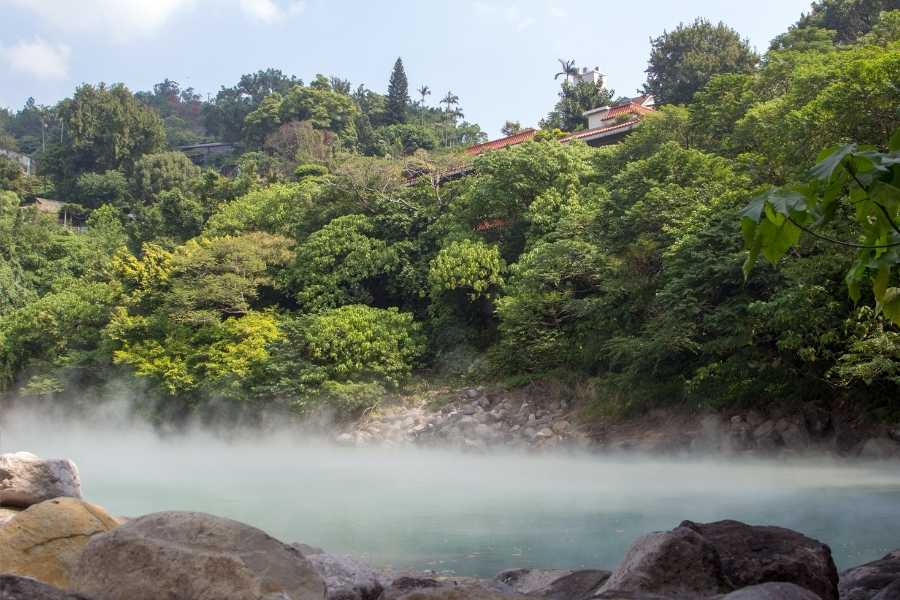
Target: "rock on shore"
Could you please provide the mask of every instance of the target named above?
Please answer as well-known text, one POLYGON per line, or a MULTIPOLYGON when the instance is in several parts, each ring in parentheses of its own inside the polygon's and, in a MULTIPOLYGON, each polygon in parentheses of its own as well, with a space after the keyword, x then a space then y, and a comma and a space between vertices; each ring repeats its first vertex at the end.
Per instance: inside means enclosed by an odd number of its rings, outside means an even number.
POLYGON ((260 530, 232 520, 196 512, 163 512, 137 518, 107 533, 94 537, 83 550, 71 586, 77 592, 95 600, 156 600, 160 598, 210 600, 224 599, 235 600, 325 600, 325 583, 301 552, 279 541, 260 530))
POLYGON ((900 600, 900 550, 896 550, 880 559, 846 570, 840 574, 839 592, 841 600, 900 600))
POLYGON ((69 459, 42 459, 25 451, 13 454, 0 454, 0 506, 26 508, 34 504, 60 497, 81 498, 81 485, 77 467, 69 459))
POLYGON ((73 571, 83 549, 92 536, 109 531, 119 524, 100 507, 72 498, 59 498, 34 505, 16 515, 7 523, 0 528, 0 573, 32 577, 50 585, 62 588, 68 587, 73 571))
POLYGON ((75 594, 70 594, 32 578, 9 575, 0 575, 0 600, 91 600, 75 594))
POLYGON ((350 446, 440 446, 472 451, 482 451, 494 447, 533 450, 564 448, 590 448, 619 452, 775 457, 779 456, 826 455, 857 457, 867 460, 900 460, 900 427, 867 422, 853 422, 852 417, 836 409, 828 410, 811 406, 803 407, 802 412, 765 414, 755 410, 732 412, 696 414, 676 409, 657 409, 642 415, 639 420, 617 419, 585 419, 573 400, 555 396, 553 392, 534 383, 534 387, 516 390, 489 390, 479 387, 443 392, 442 400, 417 398, 405 403, 382 406, 334 435, 335 442, 350 446))

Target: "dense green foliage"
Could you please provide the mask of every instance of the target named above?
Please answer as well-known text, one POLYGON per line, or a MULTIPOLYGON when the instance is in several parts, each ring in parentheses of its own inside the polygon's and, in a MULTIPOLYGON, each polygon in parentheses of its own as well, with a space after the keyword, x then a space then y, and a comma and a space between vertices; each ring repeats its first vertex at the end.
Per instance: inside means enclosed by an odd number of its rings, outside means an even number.
POLYGON ((556 128, 581 129, 583 110, 608 102, 613 93, 595 84, 572 83, 574 64, 564 62, 562 93, 536 140, 470 159, 451 149, 484 139, 479 127, 463 122, 458 97, 447 91, 436 108, 426 106, 427 85, 413 102, 395 72, 393 98, 320 75, 307 85, 274 69, 246 76, 197 110, 194 93, 166 81, 150 93, 133 95, 121 86, 85 86, 52 110, 30 104, 17 113, 0 113, 0 142, 45 157, 40 177, 27 177, 0 160, 0 391, 61 398, 117 380, 133 382, 155 415, 177 417, 212 406, 257 414, 262 407, 357 414, 404 385, 417 369, 436 377, 534 378, 552 376, 590 380, 596 408, 615 415, 670 404, 711 408, 840 400, 858 401, 884 417, 897 415, 900 380, 898 249, 900 210, 896 129, 900 128, 900 10, 845 23, 848 6, 887 7, 886 3, 835 0, 816 3, 812 14, 777 39, 759 62, 735 32, 700 21, 664 35, 653 43, 648 85, 665 102, 620 143, 600 148, 559 143, 556 128), (165 143, 212 138, 239 145, 223 169, 196 166, 165 143), (36 196, 56 198, 86 218, 85 227, 73 229, 29 206, 36 196), (770 259, 746 274, 741 222, 750 249, 770 259), (440 175, 471 160, 471 175, 443 182, 440 175))
POLYGON ((716 75, 727 73, 746 73, 752 71, 758 60, 756 54, 750 49, 747 41, 740 38, 739 34, 721 22, 715 25, 704 19, 698 19, 689 25, 679 25, 675 30, 665 33, 651 42, 652 48, 647 72, 648 76, 644 91, 655 96, 658 101, 666 103, 689 103, 699 89, 716 75))

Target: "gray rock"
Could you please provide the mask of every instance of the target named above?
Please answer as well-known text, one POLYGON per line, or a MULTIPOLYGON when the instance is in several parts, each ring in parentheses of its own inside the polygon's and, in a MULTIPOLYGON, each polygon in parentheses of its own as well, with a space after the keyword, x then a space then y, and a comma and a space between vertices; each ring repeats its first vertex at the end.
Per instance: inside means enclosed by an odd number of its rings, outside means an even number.
POLYGON ((900 579, 893 582, 886 587, 873 598, 873 600, 900 600, 900 579))
POLYGON ((328 600, 377 600, 388 583, 387 579, 370 566, 349 556, 332 555, 302 544, 291 545, 305 556, 315 570, 325 582, 328 600))
POLYGON ((656 594, 654 593, 634 591, 607 591, 600 592, 592 596, 590 600, 673 600, 672 596, 656 594))
POLYGON ((720 558, 725 576, 738 588, 776 581, 796 584, 817 594, 824 600, 838 600, 838 574, 828 546, 818 541, 791 530, 778 527, 749 525, 736 521, 726 520, 703 524, 686 521, 681 524, 681 528, 687 528, 699 534, 714 547, 720 558))
POLYGON ((757 426, 753 431, 753 437, 758 439, 759 438, 763 438, 771 435, 775 430, 775 424, 772 420, 768 420, 757 426))
POLYGON ((873 600, 877 597, 881 600, 887 600, 878 595, 892 585, 896 586, 900 579, 900 549, 885 556, 881 559, 848 569, 840 574, 839 591, 841 600, 873 600))
POLYGON ((564 421, 557 421, 553 423, 551 428, 555 433, 560 434, 565 434, 571 429, 571 425, 568 421, 562 420, 564 421))
POLYGON ((69 459, 42 459, 25 451, 13 454, 0 454, 0 506, 10 506, 23 508, 59 497, 81 498, 81 486, 77 466, 69 459))
POLYGON ((82 596, 68 593, 28 577, 21 577, 10 575, 0 575, 0 600, 87 600, 82 596))
POLYGON ((447 585, 440 584, 435 587, 413 589, 405 592, 395 592, 392 588, 386 591, 380 600, 526 600, 530 597, 511 592, 496 590, 475 584, 447 585))
POLYGON ((807 430, 811 435, 817 438, 821 438, 825 436, 831 427, 831 416, 827 411, 814 407, 809 407, 806 411, 804 417, 807 430))
POLYGON ((860 450, 860 457, 865 459, 878 460, 887 460, 900 458, 900 443, 886 437, 868 439, 862 446, 860 450))
POLYGON ((107 533, 93 537, 83 551, 72 579, 72 590, 96 600, 156 600, 160 598, 200 600, 276 600, 325 600, 325 583, 306 557, 297 549, 282 543, 262 531, 239 522, 201 513, 183 512, 165 512, 148 515, 129 522, 107 533))
POLYGON ((888 430, 887 433, 888 437, 895 441, 900 442, 900 425, 896 425, 888 430))
MULTIPOLYGON (((715 547, 696 532, 686 527, 679 527, 670 531, 648 534, 636 540, 620 564, 601 588, 599 592, 645 592, 677 596, 713 595, 733 590, 725 576, 721 561, 715 547)), ((610 598, 618 597, 606 595, 599 597, 610 598)))
POLYGON ((745 421, 752 427, 757 427, 762 424, 765 420, 761 414, 754 410, 750 410, 745 416, 745 421))
POLYGON ((805 450, 809 447, 811 439, 808 431, 804 424, 795 423, 790 425, 789 427, 780 433, 782 439, 785 447, 791 450, 801 451, 805 450))
POLYGON ((722 600, 822 600, 819 596, 812 592, 795 584, 780 582, 770 582, 740 589, 725 596, 722 600))
POLYGON ((410 592, 427 589, 439 588, 447 585, 433 578, 420 576, 401 576, 392 580, 390 584, 384 591, 381 600, 392 600, 410 592))
POLYGON ((504 585, 516 592, 534 597, 555 600, 585 600, 591 598, 596 591, 611 575, 610 571, 594 570, 559 570, 517 569, 502 572, 495 577, 495 581, 504 585))

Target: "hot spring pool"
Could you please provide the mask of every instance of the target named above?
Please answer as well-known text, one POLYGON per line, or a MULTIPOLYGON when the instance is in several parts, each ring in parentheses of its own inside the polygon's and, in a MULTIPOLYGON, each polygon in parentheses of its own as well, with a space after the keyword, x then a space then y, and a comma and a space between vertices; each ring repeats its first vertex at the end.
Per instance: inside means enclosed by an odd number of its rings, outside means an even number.
POLYGON ((0 441, 0 451, 27 450, 43 456, 67 456, 79 464, 85 497, 118 515, 135 516, 161 510, 198 510, 226 516, 260 527, 286 542, 299 541, 397 568, 433 569, 463 575, 488 576, 507 568, 530 566, 553 568, 613 568, 635 538, 649 531, 672 528, 685 519, 704 521, 726 518, 792 528, 830 544, 840 569, 878 558, 900 546, 900 466, 817 463, 738 462, 558 455, 475 455, 433 450, 336 448, 291 434, 245 434, 227 441, 207 433, 160 437, 143 426, 73 426, 70 421, 45 418, 7 418, 0 441))

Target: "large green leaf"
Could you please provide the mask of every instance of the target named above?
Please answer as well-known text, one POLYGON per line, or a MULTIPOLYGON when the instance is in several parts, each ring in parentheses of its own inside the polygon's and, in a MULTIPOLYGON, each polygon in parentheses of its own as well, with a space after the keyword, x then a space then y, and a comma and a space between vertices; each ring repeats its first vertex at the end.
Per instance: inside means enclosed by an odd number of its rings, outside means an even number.
POLYGON ((738 213, 742 219, 748 219, 755 223, 759 223, 762 217, 764 207, 769 195, 776 190, 770 190, 770 191, 754 197, 748 205, 738 213))
POLYGON ((829 180, 846 157, 857 150, 857 144, 848 144, 842 145, 832 146, 819 155, 817 164, 811 169, 810 173, 813 178, 825 181, 829 180))
POLYGON ((894 152, 900 151, 900 128, 897 128, 892 135, 889 142, 889 151, 894 152))
POLYGON ((805 197, 801 194, 797 192, 786 190, 778 190, 769 194, 769 201, 775 211, 789 217, 796 212, 805 211, 807 207, 805 197))

